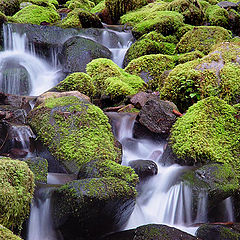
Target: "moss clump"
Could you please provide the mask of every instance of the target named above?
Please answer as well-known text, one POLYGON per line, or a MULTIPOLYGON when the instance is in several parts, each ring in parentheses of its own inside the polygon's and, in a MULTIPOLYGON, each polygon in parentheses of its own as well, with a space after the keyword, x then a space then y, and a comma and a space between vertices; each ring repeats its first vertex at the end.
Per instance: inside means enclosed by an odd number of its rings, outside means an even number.
POLYGON ((34 179, 33 174, 28 167, 26 163, 8 158, 1 158, 0 161, 0 215, 0 224, 8 228, 20 230, 23 222, 29 214, 29 208, 31 200, 33 196, 34 186, 34 179))
POLYGON ((11 19, 12 22, 21 23, 27 23, 36 24, 40 25, 42 22, 53 23, 60 19, 60 17, 58 13, 52 8, 48 7, 44 7, 36 5, 31 5, 22 9, 15 14, 11 19))
POLYGON ((179 53, 184 53, 193 51, 198 50, 204 53, 205 54, 209 53, 213 45, 226 40, 229 40, 231 37, 228 31, 225 29, 221 27, 205 26, 201 26, 199 27, 195 27, 191 30, 186 33, 181 39, 177 46, 176 51, 179 53))
POLYGON ((92 61, 88 64, 86 69, 87 73, 92 79, 95 86, 97 90, 97 95, 109 95, 112 99, 116 97, 125 96, 131 94, 135 94, 145 86, 144 81, 140 77, 129 74, 119 67, 109 59, 103 59, 99 58, 101 59, 96 59, 92 61))
POLYGON ((171 11, 175 11, 181 13, 184 17, 184 22, 189 24, 196 25, 200 25, 203 21, 204 15, 201 6, 198 1, 192 0, 175 0, 171 2, 168 5, 166 10, 171 11))
POLYGON ((169 70, 174 68, 176 63, 176 58, 172 56, 165 55, 159 54, 151 54, 153 55, 148 55, 140 57, 131 61, 125 69, 125 71, 131 74, 137 75, 141 77, 148 83, 148 87, 153 89, 154 91, 157 87, 157 86, 163 84, 158 82, 161 80, 161 75, 165 70, 169 70))
POLYGON ((0 226, 0 240, 21 240, 21 238, 13 234, 10 230, 6 228, 1 225, 0 226))
POLYGON ((70 0, 72 1, 67 1, 65 5, 65 7, 66 7, 73 10, 77 8, 90 11, 95 5, 94 2, 87 0, 70 0))
POLYGON ((85 73, 81 72, 75 72, 77 73, 73 73, 68 76, 61 82, 56 86, 56 89, 59 91, 78 91, 82 93, 87 95, 87 96, 91 97, 95 94, 96 90, 92 80, 90 76, 85 73))
POLYGON ((238 44, 228 43, 223 43, 215 47, 215 50, 208 55, 202 58, 176 66, 170 73, 166 79, 160 92, 161 98, 170 100, 176 103, 181 110, 185 110, 195 102, 209 96, 217 96, 232 104, 238 103, 240 98, 240 79, 239 75, 240 73, 238 60, 240 55, 240 47, 238 44))
POLYGON ((12 16, 14 14, 18 11, 20 10, 20 5, 19 0, 0 0, 0 11, 3 13, 8 16, 12 16))
POLYGON ((38 157, 30 159, 27 159, 23 161, 26 162, 30 169, 33 173, 34 175, 35 183, 47 183, 48 165, 48 161, 46 159, 38 157))
POLYGON ((204 57, 204 54, 201 52, 197 50, 198 51, 194 51, 189 53, 181 54, 178 59, 178 64, 182 64, 186 62, 190 61, 204 57))
POLYGON ((228 104, 223 100, 216 97, 209 97, 198 102, 189 108, 187 112, 183 117, 179 118, 172 128, 171 133, 171 142, 174 153, 179 157, 185 159, 192 159, 195 163, 199 163, 203 164, 208 163, 222 163, 231 166, 238 174, 240 170, 238 162, 240 151, 240 139, 238 134, 235 134, 240 131, 240 121, 234 117, 237 112, 235 108, 228 104))
POLYGON ((98 13, 102 12, 105 8, 105 0, 104 0, 100 2, 96 5, 96 6, 92 8, 90 12, 93 13, 98 13))
MULTIPOLYGON (((20 0, 21 3, 30 3, 40 6, 47 7, 51 7, 55 9, 59 6, 59 4, 57 0, 20 0)), ((22 4, 21 5, 22 7, 22 4)))
POLYGON ((145 55, 156 54, 165 54, 170 55, 174 54, 175 50, 175 44, 166 42, 160 42, 152 40, 146 38, 143 39, 138 41, 132 44, 128 50, 125 57, 125 66, 132 60, 145 55))
POLYGON ((145 0, 105 0, 105 5, 110 17, 113 22, 113 23, 117 23, 121 16, 128 12, 129 11, 138 9, 147 4, 147 1, 145 0))
POLYGON ((58 98, 50 98, 29 113, 29 121, 34 130, 35 130, 45 145, 47 145, 52 154, 64 164, 69 171, 76 173, 78 173, 79 168, 84 164, 91 161, 93 159, 97 159, 100 161, 104 161, 109 160, 114 161, 118 159, 118 152, 114 145, 114 138, 107 118, 100 108, 81 100, 76 97, 62 97, 58 98))

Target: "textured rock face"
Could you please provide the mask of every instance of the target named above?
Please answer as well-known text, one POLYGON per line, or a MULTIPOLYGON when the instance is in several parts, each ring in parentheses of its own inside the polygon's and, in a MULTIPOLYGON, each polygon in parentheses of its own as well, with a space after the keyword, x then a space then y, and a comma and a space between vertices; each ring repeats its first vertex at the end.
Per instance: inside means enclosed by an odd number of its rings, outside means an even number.
POLYGON ((66 41, 63 46, 62 55, 61 61, 63 65, 63 71, 67 73, 78 72, 85 72, 86 66, 86 65, 94 59, 99 58, 111 58, 111 53, 109 49, 97 43, 92 40, 81 37, 73 37, 66 41))
POLYGON ((163 134, 169 134, 171 127, 174 123, 176 120, 176 116, 173 112, 173 110, 177 108, 172 104, 170 102, 164 101, 157 99, 151 99, 146 102, 146 103, 140 112, 138 118, 140 123, 146 127, 151 131, 155 133, 163 134))

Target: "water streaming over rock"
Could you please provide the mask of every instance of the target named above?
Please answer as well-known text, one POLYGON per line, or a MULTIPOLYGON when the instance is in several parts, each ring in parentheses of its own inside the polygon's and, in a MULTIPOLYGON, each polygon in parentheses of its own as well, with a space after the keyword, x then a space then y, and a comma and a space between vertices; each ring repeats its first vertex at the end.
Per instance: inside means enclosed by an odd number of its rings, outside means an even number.
POLYGON ((3 25, 4 39, 4 51, 0 53, 0 91, 7 93, 19 95, 39 95, 49 89, 56 85, 59 74, 59 70, 52 67, 44 60, 36 56, 33 45, 29 43, 26 34, 19 35, 21 34, 12 31, 11 25, 3 25))

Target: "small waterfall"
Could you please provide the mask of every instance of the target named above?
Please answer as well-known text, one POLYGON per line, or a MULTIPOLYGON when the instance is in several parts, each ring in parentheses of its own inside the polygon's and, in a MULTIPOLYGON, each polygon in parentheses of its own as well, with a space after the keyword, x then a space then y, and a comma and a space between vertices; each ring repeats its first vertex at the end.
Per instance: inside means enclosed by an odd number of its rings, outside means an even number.
POLYGON ((29 44, 25 34, 21 35, 15 32, 12 32, 11 25, 3 25, 4 39, 4 51, 0 53, 0 91, 7 93, 19 95, 39 95, 49 89, 56 85, 58 77, 59 77, 58 70, 50 67, 48 63, 36 56, 35 51, 33 45, 29 44))
POLYGON ((207 222, 207 211, 206 213, 207 205, 207 198, 208 200, 207 192, 203 190, 199 193, 198 199, 200 200, 198 200, 197 213, 196 218, 194 222, 197 223, 203 223, 207 222))
POLYGON ((234 222, 235 220, 234 214, 232 201, 231 197, 226 198, 223 202, 224 206, 226 210, 226 220, 229 221, 234 222))

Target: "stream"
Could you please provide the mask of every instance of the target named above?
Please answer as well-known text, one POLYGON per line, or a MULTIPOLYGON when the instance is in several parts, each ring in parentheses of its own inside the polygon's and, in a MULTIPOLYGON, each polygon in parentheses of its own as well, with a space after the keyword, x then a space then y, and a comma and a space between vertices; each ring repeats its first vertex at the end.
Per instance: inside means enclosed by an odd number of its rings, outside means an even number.
MULTIPOLYGON (((135 160, 149 160, 153 161, 157 164, 158 172, 155 176, 150 177, 140 182, 138 189, 139 194, 137 198, 134 210, 129 220, 121 229, 124 230, 151 223, 164 224, 175 227, 194 235, 197 229, 196 224, 208 222, 207 204, 208 198, 206 192, 199 192, 197 208, 193 214, 192 189, 179 180, 184 171, 188 171, 189 167, 186 167, 175 164, 168 166, 164 166, 162 159, 162 155, 166 145, 166 141, 162 139, 140 138, 135 138, 133 132, 136 114, 110 112, 107 115, 111 120, 114 133, 117 139, 122 145, 123 152, 122 159, 122 165, 128 166, 130 161, 135 160)), ((13 32, 11 25, 4 25, 3 29, 4 35, 4 51, 0 52, 0 91, 11 94, 37 96, 54 87, 61 80, 61 65, 58 60, 58 51, 54 48, 49 61, 36 54, 34 46, 29 40, 25 34, 21 34, 17 32, 13 32)), ((63 184, 74 179, 74 176, 63 174, 53 173, 49 173, 48 178, 48 185, 39 187, 35 192, 35 197, 32 203, 27 234, 27 240, 63 240, 62 235, 53 229, 50 213, 51 203, 51 190, 59 184, 63 184)), ((94 40, 107 47, 112 53, 112 60, 121 67, 123 62, 124 56, 133 39, 131 32, 117 31, 111 28, 106 27, 99 31, 98 35, 92 34, 87 35, 81 32, 79 36, 94 40), (112 35, 117 36, 118 41, 112 41, 112 35)), ((22 143, 18 147, 28 152, 27 157, 34 156, 29 143, 26 139, 35 138, 34 134, 23 127, 19 126, 12 129, 16 132, 16 138, 22 143)), ((229 198, 222 203, 225 213, 225 221, 234 221, 234 216, 231 199, 229 198)))

